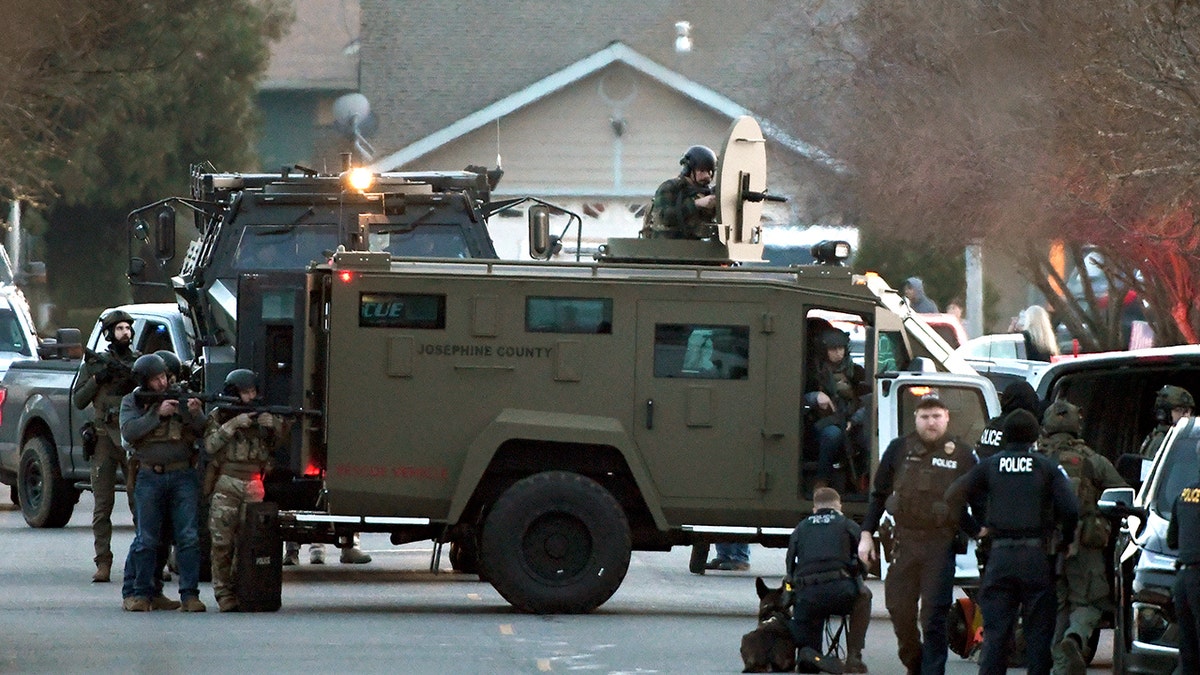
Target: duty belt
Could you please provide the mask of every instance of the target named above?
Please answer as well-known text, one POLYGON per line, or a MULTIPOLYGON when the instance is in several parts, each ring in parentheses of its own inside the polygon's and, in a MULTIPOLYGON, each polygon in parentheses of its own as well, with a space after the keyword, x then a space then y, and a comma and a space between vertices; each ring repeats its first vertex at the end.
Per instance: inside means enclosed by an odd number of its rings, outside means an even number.
POLYGON ((220 469, 222 473, 244 480, 250 480, 256 475, 263 472, 263 465, 255 463, 227 462, 221 465, 220 469))
POLYGON ((143 464, 142 467, 151 471, 157 474, 162 474, 192 468, 191 462, 187 461, 180 461, 164 464, 143 464))
POLYGON ((1020 547, 1025 546, 1040 547, 1045 543, 1042 538, 1035 537, 1031 538, 996 538, 992 540, 992 548, 1003 547, 1020 547))
POLYGON ((850 578, 848 574, 845 570, 835 570, 833 571, 817 573, 804 576, 799 579, 793 584, 797 586, 810 586, 833 581, 850 578))

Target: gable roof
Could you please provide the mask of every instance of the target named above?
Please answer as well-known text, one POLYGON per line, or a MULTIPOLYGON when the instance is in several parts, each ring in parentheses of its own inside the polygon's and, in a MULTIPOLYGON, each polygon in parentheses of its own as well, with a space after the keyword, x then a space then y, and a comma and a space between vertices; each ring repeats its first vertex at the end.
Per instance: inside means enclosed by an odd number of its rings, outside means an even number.
POLYGON ((815 5, 787 0, 611 0, 600 2, 564 2, 560 0, 509 0, 499 3, 476 0, 425 0, 400 4, 392 0, 362 0, 361 92, 368 97, 380 123, 377 134, 370 140, 384 152, 406 148, 465 118, 593 57, 616 43, 690 82, 767 117, 794 138, 805 136, 788 112, 803 93, 795 76, 812 60, 813 20, 855 0, 823 0, 815 5), (676 22, 688 21, 693 44, 690 53, 675 52, 676 22))
POLYGON ((360 15, 359 0, 301 0, 293 4, 294 19, 287 32, 280 41, 271 45, 271 57, 259 89, 268 91, 293 90, 358 90, 360 15))
MULTIPOLYGON (((622 43, 617 42, 483 108, 475 111, 375 162, 372 166, 377 171, 393 170, 485 125, 557 92, 586 77, 616 63, 622 63, 697 102, 732 119, 753 113, 743 106, 723 95, 655 62, 622 43)), ((808 159, 833 167, 837 164, 821 150, 789 134, 768 120, 758 118, 765 135, 794 152, 808 159)))

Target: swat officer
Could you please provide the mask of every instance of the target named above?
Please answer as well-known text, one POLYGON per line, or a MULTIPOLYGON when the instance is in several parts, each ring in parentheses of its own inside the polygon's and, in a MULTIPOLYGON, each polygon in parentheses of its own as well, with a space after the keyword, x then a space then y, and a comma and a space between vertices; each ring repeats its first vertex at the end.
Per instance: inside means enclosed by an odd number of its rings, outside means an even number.
POLYGON ((133 450, 133 455, 139 462, 135 491, 135 534, 126 563, 134 568, 133 594, 123 599, 123 608, 129 611, 148 611, 151 607, 150 599, 156 572, 156 554, 166 513, 170 512, 173 525, 179 572, 181 611, 202 613, 206 609, 198 597, 199 562, 197 512, 200 485, 194 466, 194 447, 196 439, 203 433, 206 420, 199 398, 188 398, 184 404, 178 398, 165 395, 169 385, 166 366, 162 358, 153 353, 138 358, 132 366, 139 386, 121 400, 120 433, 133 450))
POLYGON ((1064 399, 1048 406, 1043 419, 1043 437, 1037 447, 1057 463, 1067 476, 1079 503, 1079 523, 1072 553, 1064 559, 1062 572, 1057 581, 1058 616, 1056 625, 1053 654, 1056 673, 1081 674, 1087 670, 1084 650, 1097 626, 1110 597, 1106 573, 1105 549, 1111 533, 1111 522, 1097 511, 1097 500, 1105 489, 1126 486, 1125 482, 1108 459, 1089 448, 1079 436, 1081 432, 1081 416, 1078 408, 1064 399))
POLYGON ((1187 390, 1177 386, 1165 385, 1157 392, 1154 407, 1157 424, 1151 432, 1142 443, 1139 449, 1139 454, 1148 459, 1154 459, 1167 433, 1174 424, 1183 418, 1192 416, 1195 405, 1194 398, 1187 390))
POLYGON ((1028 673, 1050 674, 1055 601, 1053 551, 1057 524, 1063 541, 1073 541, 1078 517, 1078 504, 1066 477, 1050 457, 1033 452, 1039 433, 1038 421, 1029 411, 1019 410, 1009 414, 1004 426, 1005 449, 982 462, 947 490, 946 499, 952 503, 969 502, 974 514, 982 516, 985 534, 993 540, 979 595, 984 618, 984 642, 979 672, 983 675, 1005 673, 1008 663, 1006 648, 1013 633, 1018 607, 1022 607, 1028 673))
POLYGON ((696 144, 688 149, 680 160, 682 170, 679 176, 663 182, 656 191, 651 208, 647 212, 642 232, 643 237, 678 239, 701 239, 713 236, 713 222, 716 211, 716 198, 708 187, 714 176, 717 161, 715 153, 708 147, 696 144))
POLYGON ((944 674, 948 651, 946 622, 952 599, 954 572, 954 542, 960 525, 972 536, 976 527, 963 508, 951 509, 942 496, 948 486, 975 466, 976 461, 972 448, 947 435, 951 411, 935 394, 920 399, 915 410, 916 431, 891 441, 880 461, 859 544, 859 557, 868 567, 876 557, 873 534, 886 507, 896 520, 893 559, 885 581, 885 601, 897 637, 900 660, 910 673, 944 674))
MULTIPOLYGON (((210 461, 205 477, 204 492, 211 495, 209 524, 212 540, 211 568, 214 594, 221 612, 230 612, 238 609, 233 572, 236 542, 244 504, 262 502, 265 494, 263 477, 268 470, 278 442, 281 420, 266 412, 256 413, 231 411, 219 406, 210 417, 205 435, 205 448, 210 461)), ((236 397, 244 404, 253 404, 258 398, 256 375, 249 369, 235 369, 225 379, 223 394, 236 397)))
MULTIPOLYGON (((111 516, 115 503, 117 468, 125 476, 129 476, 119 429, 119 411, 122 397, 132 391, 135 385, 130 368, 139 355, 131 348, 134 318, 123 310, 109 310, 100 317, 102 335, 108 343, 106 350, 98 354, 89 353, 83 362, 72 388, 72 402, 79 411, 92 404, 94 411, 94 446, 90 459, 90 480, 94 498, 92 523, 96 568, 92 582, 110 582, 113 555, 111 549, 112 525, 111 516)), ((130 508, 133 512, 132 493, 128 493, 130 508)))
POLYGON ((1179 631, 1179 672, 1185 675, 1200 675, 1200 481, 1195 480, 1183 488, 1174 503, 1166 537, 1167 547, 1180 551, 1176 563, 1177 571, 1172 594, 1179 631))
POLYGON ((1027 410, 1036 417, 1041 418, 1041 402, 1032 386, 1024 380, 1008 384, 1000 395, 1001 414, 989 420, 981 434, 976 450, 979 459, 984 459, 1000 451, 1004 444, 1003 437, 1003 427, 1005 418, 1013 411, 1019 409, 1027 410))
POLYGON ((797 524, 790 538, 786 563, 786 573, 794 595, 792 627, 793 636, 801 650, 801 661, 818 668, 822 665, 812 656, 820 653, 823 623, 831 616, 851 614, 849 633, 847 637, 847 654, 843 673, 866 673, 867 669, 861 658, 869 623, 872 595, 863 582, 861 565, 856 553, 861 531, 858 525, 842 515, 840 495, 833 488, 823 487, 813 491, 814 513, 797 524))

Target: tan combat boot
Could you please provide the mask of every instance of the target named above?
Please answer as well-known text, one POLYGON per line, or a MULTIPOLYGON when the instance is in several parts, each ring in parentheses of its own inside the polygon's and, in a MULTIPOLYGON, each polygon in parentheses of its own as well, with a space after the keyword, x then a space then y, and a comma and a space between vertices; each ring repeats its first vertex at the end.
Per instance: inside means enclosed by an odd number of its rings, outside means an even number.
POLYGON ((123 599, 122 607, 124 611, 139 612, 146 612, 151 611, 151 602, 145 598, 134 596, 130 596, 123 599))
POLYGON ((197 597, 188 597, 182 601, 182 606, 180 607, 180 611, 185 612, 206 612, 206 607, 202 601, 197 597))
POLYGON ((150 599, 149 602, 152 610, 166 610, 171 611, 179 609, 181 606, 181 602, 168 598, 160 594, 150 599))
POLYGON ((239 604, 235 596, 226 596, 218 599, 218 608, 220 612, 235 612, 239 611, 239 604))
POLYGON ((92 581, 95 583, 106 583, 110 581, 112 564, 111 562, 97 562, 97 569, 93 576, 92 581))
POLYGON ((357 547, 350 547, 341 550, 340 558, 340 562, 344 564, 363 564, 371 562, 372 557, 357 547))

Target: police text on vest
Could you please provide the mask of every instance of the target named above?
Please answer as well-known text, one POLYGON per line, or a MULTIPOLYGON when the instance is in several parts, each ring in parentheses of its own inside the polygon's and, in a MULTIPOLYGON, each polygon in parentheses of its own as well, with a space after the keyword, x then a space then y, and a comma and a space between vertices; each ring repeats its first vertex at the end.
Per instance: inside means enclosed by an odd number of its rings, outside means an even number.
POLYGON ((1032 472, 1033 466, 1033 457, 1001 457, 999 463, 999 471, 1006 473, 1027 473, 1032 472))

